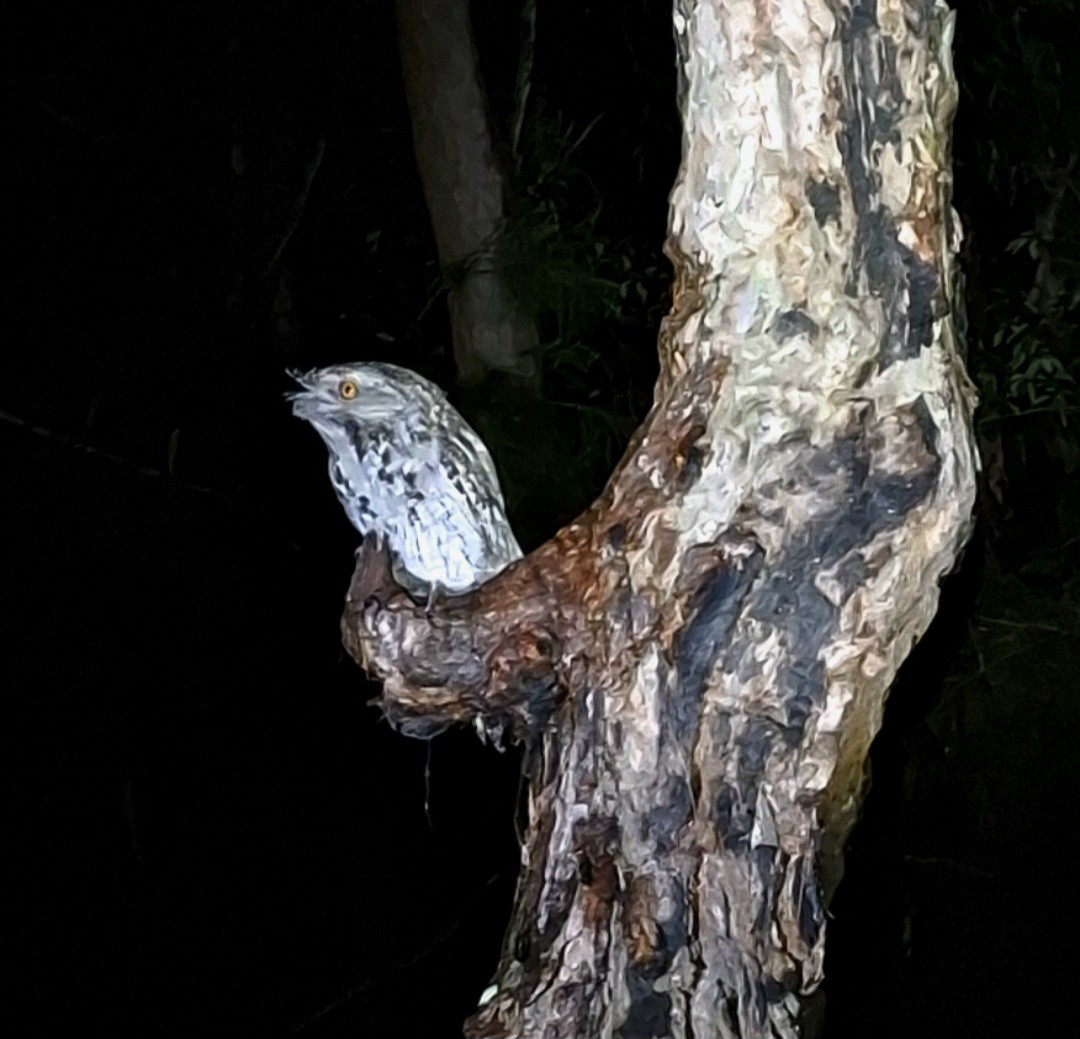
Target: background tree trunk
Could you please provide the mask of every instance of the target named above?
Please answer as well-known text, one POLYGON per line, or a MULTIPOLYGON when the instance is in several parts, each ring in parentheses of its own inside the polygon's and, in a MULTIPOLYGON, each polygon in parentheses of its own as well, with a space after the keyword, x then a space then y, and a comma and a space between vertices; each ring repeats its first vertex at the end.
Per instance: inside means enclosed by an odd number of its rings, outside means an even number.
POLYGON ((401 0, 395 5, 401 61, 413 130, 414 147, 443 273, 449 284, 449 301, 455 361, 462 383, 479 383, 491 370, 509 374, 519 385, 539 388, 538 334, 530 318, 518 306, 498 265, 498 244, 504 218, 504 182, 496 160, 481 83, 467 0, 401 0))
POLYGON ((660 334, 661 371, 653 408, 596 505, 536 552, 475 592, 428 608, 394 588, 376 549, 362 551, 342 624, 349 652, 384 681, 385 713, 402 731, 425 736, 452 722, 474 720, 525 741, 529 820, 516 903, 496 981, 465 1030, 472 1036, 762 1037, 799 1035, 802 998, 821 982, 826 903, 840 875, 840 849, 857 813, 868 751, 895 671, 935 614, 939 580, 954 564, 968 531, 975 484, 970 391, 955 341, 957 224, 950 207, 949 130, 956 94, 950 59, 952 16, 941 2, 761 4, 746 0, 679 1, 675 12, 684 136, 682 165, 672 194, 668 251, 676 272, 674 306, 660 334))

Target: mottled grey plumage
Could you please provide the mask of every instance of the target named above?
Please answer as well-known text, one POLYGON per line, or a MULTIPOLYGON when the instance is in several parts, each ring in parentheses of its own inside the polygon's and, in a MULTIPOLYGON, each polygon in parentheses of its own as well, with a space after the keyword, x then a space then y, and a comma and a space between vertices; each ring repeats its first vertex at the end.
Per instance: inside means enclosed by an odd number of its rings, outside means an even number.
POLYGON ((522 554, 509 525, 494 466, 486 447, 436 385, 408 370, 384 363, 357 363, 292 374, 304 389, 290 396, 294 414, 310 422, 328 446, 331 482, 351 522, 363 534, 379 534, 390 550, 396 578, 407 586, 463 592, 493 577, 522 554))

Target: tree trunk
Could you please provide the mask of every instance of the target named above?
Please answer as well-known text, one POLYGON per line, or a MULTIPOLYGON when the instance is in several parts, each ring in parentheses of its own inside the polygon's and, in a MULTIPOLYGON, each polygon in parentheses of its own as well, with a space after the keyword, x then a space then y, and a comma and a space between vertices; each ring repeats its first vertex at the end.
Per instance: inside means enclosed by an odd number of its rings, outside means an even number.
POLYGON ((516 904, 494 985, 465 1029, 468 1036, 512 1037, 798 1037, 802 1004, 822 979, 826 903, 839 877, 841 847, 856 817, 869 750, 894 673, 936 611, 939 579, 953 566, 969 529, 975 485, 970 392, 955 338, 957 221, 950 207, 949 127, 957 95, 950 60, 952 16, 940 0, 884 0, 847 5, 834 0, 677 0, 675 14, 684 136, 682 165, 672 195, 668 252, 676 271, 674 306, 660 333, 661 370, 653 408, 595 506, 531 555, 473 593, 433 604, 415 603, 388 580, 385 560, 372 545, 361 552, 342 625, 349 652, 384 681, 385 714, 404 732, 426 736, 458 720, 525 741, 529 816, 516 904))
POLYGON ((499 266, 498 246, 504 219, 503 178, 495 159, 471 27, 468 0, 397 0, 396 12, 401 60, 412 125, 415 152, 443 272, 449 285, 449 302, 455 361, 461 382, 477 384, 491 371, 505 372, 518 384, 535 389, 539 386, 538 334, 530 318, 518 306, 499 266))

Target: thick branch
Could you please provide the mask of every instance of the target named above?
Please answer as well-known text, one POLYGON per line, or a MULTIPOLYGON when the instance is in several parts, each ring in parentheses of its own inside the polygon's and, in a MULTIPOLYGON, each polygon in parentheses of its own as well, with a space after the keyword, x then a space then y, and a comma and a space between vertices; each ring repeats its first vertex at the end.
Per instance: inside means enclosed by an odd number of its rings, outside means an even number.
POLYGON ((582 525, 566 529, 546 547, 473 592, 426 603, 416 600, 394 583, 384 551, 369 540, 360 550, 342 621, 343 640, 348 650, 370 673, 384 681, 383 702, 387 719, 408 735, 429 736, 451 724, 480 718, 487 728, 509 727, 518 739, 542 724, 566 689, 581 642, 572 633, 583 628, 580 603, 569 587, 570 578, 582 578, 576 563, 583 551, 582 525))

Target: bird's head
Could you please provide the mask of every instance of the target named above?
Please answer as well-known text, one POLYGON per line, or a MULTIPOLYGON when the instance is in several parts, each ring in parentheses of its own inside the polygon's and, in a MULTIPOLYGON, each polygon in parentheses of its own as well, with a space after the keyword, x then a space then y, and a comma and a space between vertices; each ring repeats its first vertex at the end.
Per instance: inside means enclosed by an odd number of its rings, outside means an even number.
POLYGON ((437 387, 411 372, 388 364, 358 363, 331 366, 306 372, 292 371, 288 373, 301 385, 301 390, 287 395, 293 406, 293 414, 310 422, 321 432, 327 425, 338 424, 349 418, 364 424, 386 424, 412 408, 443 396, 437 387))

